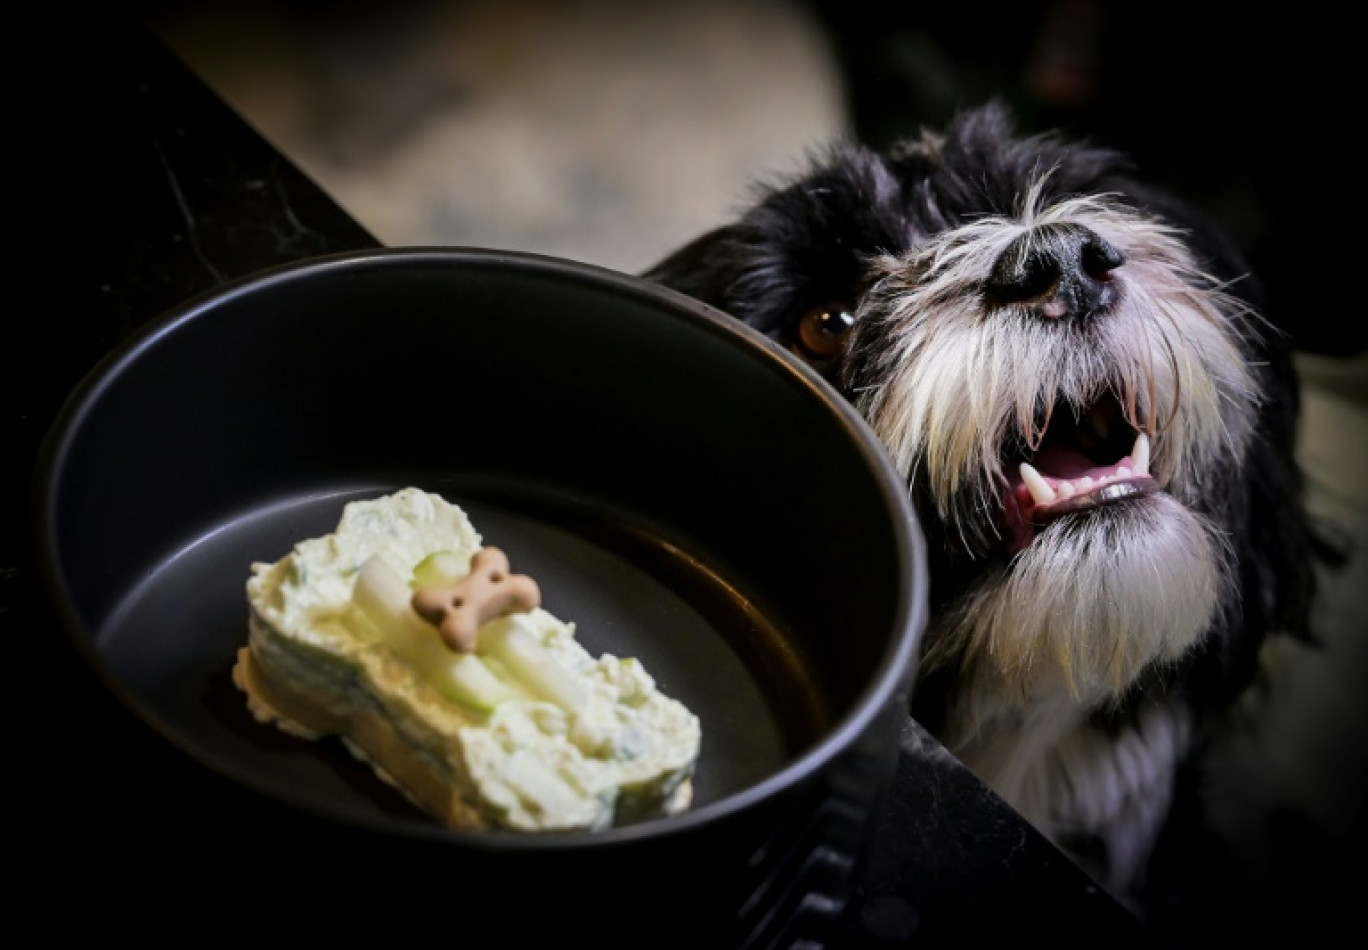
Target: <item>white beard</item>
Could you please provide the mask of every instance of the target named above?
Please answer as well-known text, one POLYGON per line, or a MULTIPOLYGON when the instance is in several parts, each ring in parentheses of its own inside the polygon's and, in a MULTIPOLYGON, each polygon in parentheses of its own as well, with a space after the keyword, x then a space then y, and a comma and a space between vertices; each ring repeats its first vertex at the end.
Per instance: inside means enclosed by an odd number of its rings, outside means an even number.
POLYGON ((926 662, 933 667, 953 656, 962 672, 939 739, 967 766, 1047 836, 1058 841, 1076 835, 1097 835, 1106 845, 1106 866, 1091 869, 1104 885, 1122 895, 1138 881, 1152 840, 1167 810, 1175 767, 1186 750, 1192 726, 1183 705, 1152 698, 1142 701, 1140 717, 1116 733, 1094 725, 1089 717, 1115 703, 1147 668, 1179 659, 1207 630, 1229 582, 1224 542, 1214 528, 1167 496, 1157 495, 1088 515, 1082 524, 1056 521, 1006 567, 985 578, 956 606, 933 619, 926 662))
POLYGON ((991 710, 1032 703, 1044 684, 1059 684, 1080 707, 1095 708, 1120 696, 1148 665, 1179 659, 1207 630, 1229 587, 1228 553, 1219 530, 1166 495, 1157 494, 1052 523, 1004 568, 990 572, 957 604, 936 617, 927 638, 929 667, 954 658, 968 669, 992 668, 993 693, 973 696, 971 705, 991 710))

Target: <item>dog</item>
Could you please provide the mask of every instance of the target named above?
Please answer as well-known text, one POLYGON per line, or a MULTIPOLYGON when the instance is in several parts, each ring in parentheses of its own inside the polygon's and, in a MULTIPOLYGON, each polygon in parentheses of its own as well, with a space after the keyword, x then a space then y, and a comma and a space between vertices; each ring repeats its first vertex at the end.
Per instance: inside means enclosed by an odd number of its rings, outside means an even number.
POLYGON ((905 480, 929 552, 930 612, 910 713, 962 762, 1112 893, 1137 908, 1182 776, 1199 761, 1212 724, 1256 679, 1260 645, 1271 635, 1308 639, 1314 545, 1295 454, 1298 384, 1288 336, 1264 315, 1261 287, 1231 238, 1196 207, 1143 178, 1123 152, 1054 130, 1022 134, 1003 100, 963 108, 947 122, 880 152, 853 142, 832 143, 788 180, 758 184, 754 202, 729 222, 683 245, 643 272, 644 277, 716 307, 798 355, 857 408, 905 480))

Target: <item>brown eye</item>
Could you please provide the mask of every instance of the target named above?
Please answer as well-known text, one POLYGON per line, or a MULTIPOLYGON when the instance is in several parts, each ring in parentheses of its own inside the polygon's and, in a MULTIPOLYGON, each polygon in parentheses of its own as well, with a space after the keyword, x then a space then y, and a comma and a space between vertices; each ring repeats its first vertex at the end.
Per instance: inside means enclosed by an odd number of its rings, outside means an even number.
POLYGON ((819 366, 830 361, 839 355, 846 334, 854 322, 854 316, 844 305, 828 303, 812 308, 804 314, 798 325, 794 348, 799 355, 819 366))

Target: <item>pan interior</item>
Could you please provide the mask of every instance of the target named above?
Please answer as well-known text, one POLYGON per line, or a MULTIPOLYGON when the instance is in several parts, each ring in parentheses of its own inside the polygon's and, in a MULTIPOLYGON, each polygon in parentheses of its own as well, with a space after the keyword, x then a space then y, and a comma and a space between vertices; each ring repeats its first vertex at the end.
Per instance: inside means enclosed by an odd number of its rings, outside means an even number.
POLYGON ((793 785, 857 741, 856 728, 886 703, 892 678, 911 682, 910 604, 919 602, 924 575, 907 544, 910 509, 872 440, 838 399, 733 320, 640 281, 562 262, 500 252, 405 250, 308 262, 240 283, 170 314, 118 352, 76 393, 50 435, 39 470, 38 537, 48 583, 68 628, 126 703, 189 754, 274 797, 369 823, 380 810, 417 823, 422 818, 335 743, 309 744, 254 722, 228 674, 247 632, 246 584, 253 561, 277 561, 298 541, 334 530, 346 500, 414 487, 439 493, 466 509, 487 543, 506 549, 516 570, 536 577, 548 609, 576 627, 589 652, 638 656, 663 689, 701 716, 704 733, 693 810, 725 798, 741 806, 793 785))
MULTIPOLYGON (((589 652, 639 657, 663 689, 700 715, 705 740, 695 779, 695 807, 745 789, 777 771, 826 727, 819 692, 777 631, 727 583, 683 552, 609 513, 557 506, 549 493, 499 500, 474 485, 441 492, 466 510, 487 543, 504 548, 517 570, 538 579, 547 609, 577 626, 577 636, 589 652)), ((133 691, 183 742, 209 756, 212 765, 265 792, 323 811, 370 821, 377 814, 425 824, 428 820, 335 741, 309 742, 254 721, 229 675, 235 651, 245 643, 247 618, 245 585, 251 561, 279 559, 298 541, 332 531, 345 502, 405 487, 397 485, 304 492, 253 509, 192 539, 162 563, 114 610, 95 638, 117 681, 133 691)))

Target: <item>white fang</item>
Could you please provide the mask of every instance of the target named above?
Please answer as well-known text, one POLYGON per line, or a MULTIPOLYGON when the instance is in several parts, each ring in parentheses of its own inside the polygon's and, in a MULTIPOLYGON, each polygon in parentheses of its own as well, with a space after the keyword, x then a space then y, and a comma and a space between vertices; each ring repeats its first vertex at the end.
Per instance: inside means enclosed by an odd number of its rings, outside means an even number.
POLYGON ((1023 481, 1029 490, 1034 501, 1038 505, 1047 505, 1053 503, 1056 499, 1056 493, 1032 465, 1022 461, 1019 470, 1023 481))

